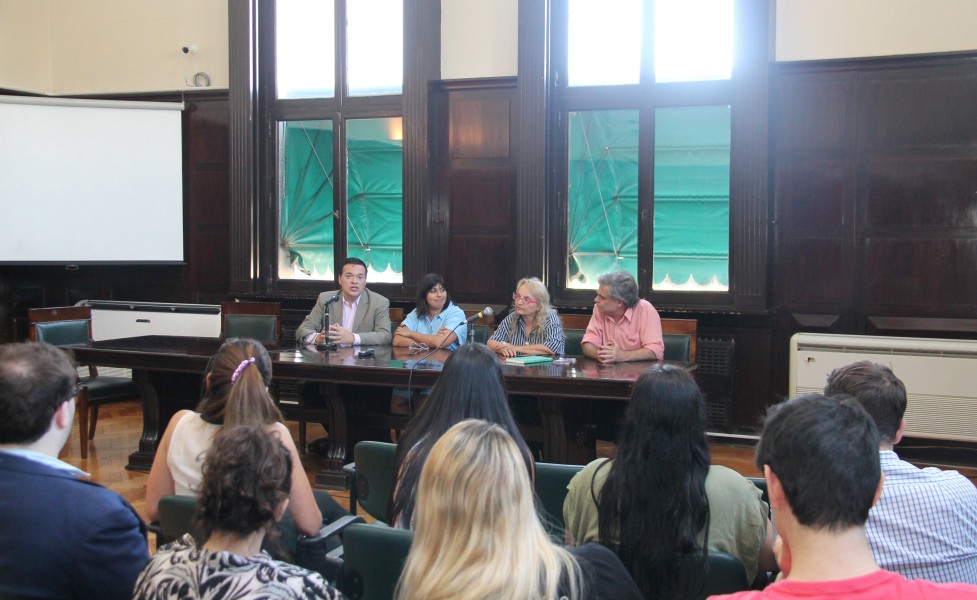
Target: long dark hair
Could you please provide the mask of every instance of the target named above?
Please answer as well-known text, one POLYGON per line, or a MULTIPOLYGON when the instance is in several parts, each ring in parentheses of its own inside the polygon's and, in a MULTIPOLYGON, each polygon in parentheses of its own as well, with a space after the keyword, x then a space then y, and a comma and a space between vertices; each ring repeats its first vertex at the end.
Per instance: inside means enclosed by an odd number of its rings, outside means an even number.
POLYGON ((703 580, 705 561, 693 561, 693 567, 681 556, 699 549, 698 535, 707 529, 709 509, 704 482, 709 470, 710 458, 706 435, 706 417, 703 397, 694 379, 684 370, 656 364, 640 376, 635 384, 618 440, 615 458, 599 497, 599 538, 601 543, 612 546, 618 541, 618 554, 646 598, 670 599, 683 597, 703 580))
POLYGON ((418 317, 424 317, 428 315, 430 311, 430 307, 428 305, 426 296, 435 286, 440 284, 446 291, 446 301, 444 307, 445 310, 451 303, 450 294, 447 293, 447 287, 443 278, 440 274, 434 273, 430 273, 421 278, 418 284, 418 295, 416 299, 416 310, 418 317))
POLYGON ((395 464, 399 477, 389 504, 388 522, 393 525, 399 521, 409 526, 413 517, 416 491, 422 469, 431 448, 448 429, 465 419, 478 419, 499 425, 511 435, 525 458, 530 474, 534 471, 532 455, 520 433, 510 409, 499 360, 485 344, 473 343, 462 346, 449 357, 441 374, 430 394, 400 437, 395 456, 395 464))
POLYGON ((205 422, 220 425, 242 425, 259 426, 281 421, 282 416, 267 390, 272 377, 271 360, 265 347, 258 341, 248 338, 233 338, 226 341, 209 361, 205 374, 205 386, 197 410, 205 422))

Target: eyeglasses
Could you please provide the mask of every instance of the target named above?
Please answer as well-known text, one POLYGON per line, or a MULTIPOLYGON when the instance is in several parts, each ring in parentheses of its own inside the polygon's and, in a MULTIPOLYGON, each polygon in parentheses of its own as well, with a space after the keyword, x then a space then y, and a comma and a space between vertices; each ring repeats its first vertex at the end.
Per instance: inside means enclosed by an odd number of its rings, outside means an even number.
POLYGON ((536 300, 530 297, 526 296, 521 296, 513 292, 512 297, 513 301, 517 303, 521 302, 528 305, 536 304, 537 302, 536 300))

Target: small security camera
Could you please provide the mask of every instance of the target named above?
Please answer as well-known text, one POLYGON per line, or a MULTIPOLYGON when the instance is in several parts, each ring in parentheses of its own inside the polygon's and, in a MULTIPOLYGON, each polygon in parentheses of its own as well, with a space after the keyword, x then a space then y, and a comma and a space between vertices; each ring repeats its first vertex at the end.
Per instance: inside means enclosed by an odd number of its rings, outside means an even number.
POLYGON ((188 46, 184 46, 181 48, 182 52, 186 55, 192 54, 196 54, 197 52, 197 47, 194 45, 190 45, 188 46))
POLYGON ((185 54, 189 54, 190 52, 190 48, 186 46, 182 47, 182 52, 185 54))

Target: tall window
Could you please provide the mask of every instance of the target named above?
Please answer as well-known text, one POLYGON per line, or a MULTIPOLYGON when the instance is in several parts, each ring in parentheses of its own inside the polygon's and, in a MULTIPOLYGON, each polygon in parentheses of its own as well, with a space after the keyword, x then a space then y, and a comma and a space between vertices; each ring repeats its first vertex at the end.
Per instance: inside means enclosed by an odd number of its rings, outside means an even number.
POLYGON ((618 268, 636 275, 646 291, 681 292, 728 292, 730 288, 730 189, 732 124, 736 46, 734 13, 738 5, 735 0, 554 0, 553 57, 559 71, 554 99, 555 114, 554 145, 563 156, 556 191, 563 201, 566 245, 554 264, 565 265, 562 278, 567 289, 596 289, 598 275, 618 268))
POLYGON ((404 29, 402 0, 276 0, 274 11, 274 92, 267 105, 268 113, 277 124, 274 145, 278 210, 278 278, 283 279, 334 279, 336 263, 348 256, 361 257, 369 266, 371 282, 399 282, 403 281, 403 133, 402 110, 404 29))

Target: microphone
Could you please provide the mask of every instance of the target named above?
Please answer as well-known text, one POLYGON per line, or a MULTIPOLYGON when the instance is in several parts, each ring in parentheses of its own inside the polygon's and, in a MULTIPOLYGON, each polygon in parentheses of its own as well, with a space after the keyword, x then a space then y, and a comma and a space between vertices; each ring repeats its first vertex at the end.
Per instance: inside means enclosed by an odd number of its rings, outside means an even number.
MULTIPOLYGON (((323 302, 323 315, 321 331, 327 331, 329 326, 329 317, 328 308, 330 304, 337 302, 340 298, 340 294, 336 294, 323 302)), ((329 342, 324 339, 324 343, 316 345, 318 350, 335 350, 338 346, 333 342, 329 342)))
POLYGON ((478 320, 484 316, 491 316, 494 314, 494 310, 489 306, 487 306, 481 311, 472 316, 467 319, 466 324, 471 324, 478 320))

